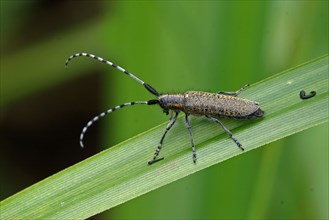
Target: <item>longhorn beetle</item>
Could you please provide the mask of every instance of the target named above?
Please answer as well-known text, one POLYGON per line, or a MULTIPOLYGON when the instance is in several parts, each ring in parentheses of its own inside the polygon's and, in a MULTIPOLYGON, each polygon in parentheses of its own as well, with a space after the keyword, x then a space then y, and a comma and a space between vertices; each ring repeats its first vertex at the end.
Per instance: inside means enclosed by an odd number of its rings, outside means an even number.
POLYGON ((222 117, 240 119, 258 118, 264 116, 264 111, 261 110, 257 102, 235 97, 239 95, 249 84, 234 92, 226 92, 220 91, 215 93, 211 93, 199 91, 188 91, 182 94, 164 94, 160 93, 155 89, 131 73, 119 66, 113 63, 95 55, 86 53, 76 53, 68 58, 65 63, 66 68, 70 61, 76 57, 83 56, 93 58, 99 61, 107 64, 119 70, 143 85, 147 91, 156 96, 156 98, 148 101, 138 101, 126 103, 107 110, 96 116, 86 124, 81 133, 80 138, 80 144, 83 148, 83 138, 88 128, 95 122, 106 115, 114 111, 125 107, 139 104, 148 105, 159 105, 168 116, 169 112, 174 114, 174 116, 170 117, 170 121, 166 127, 165 131, 161 138, 152 160, 147 163, 150 165, 165 158, 157 158, 160 152, 165 137, 167 133, 172 127, 176 121, 179 112, 185 112, 185 123, 188 130, 192 147, 192 158, 194 163, 196 163, 196 154, 195 145, 193 140, 192 131, 188 117, 190 114, 195 115, 204 116, 210 120, 220 125, 241 150, 244 150, 241 144, 217 117, 222 117))

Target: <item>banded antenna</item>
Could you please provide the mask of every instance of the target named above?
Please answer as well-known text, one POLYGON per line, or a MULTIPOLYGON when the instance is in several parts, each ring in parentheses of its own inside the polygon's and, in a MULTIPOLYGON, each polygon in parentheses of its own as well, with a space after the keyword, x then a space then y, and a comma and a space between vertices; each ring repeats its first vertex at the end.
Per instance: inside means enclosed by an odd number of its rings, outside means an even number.
POLYGON ((78 57, 83 56, 93 58, 97 60, 113 67, 124 73, 135 80, 140 83, 151 93, 156 96, 157 96, 161 95, 152 87, 148 84, 143 81, 134 75, 123 68, 109 61, 95 55, 87 53, 76 53, 68 58, 65 63, 65 67, 67 67, 69 62, 76 57, 78 57))
MULTIPOLYGON (((68 58, 65 63, 65 67, 68 67, 68 63, 73 59, 76 57, 83 56, 90 57, 107 64, 117 69, 126 74, 135 80, 143 85, 148 91, 154 95, 159 96, 160 94, 152 87, 131 73, 119 66, 113 63, 95 55, 86 53, 76 53, 68 58)), ((159 102, 156 98, 155 100, 143 101, 136 101, 122 104, 115 107, 107 110, 94 117, 93 119, 89 121, 83 129, 80 135, 80 146, 84 148, 83 140, 86 132, 88 128, 101 118, 116 110, 120 109, 124 107, 129 106, 140 104, 151 105, 159 104, 159 102)))

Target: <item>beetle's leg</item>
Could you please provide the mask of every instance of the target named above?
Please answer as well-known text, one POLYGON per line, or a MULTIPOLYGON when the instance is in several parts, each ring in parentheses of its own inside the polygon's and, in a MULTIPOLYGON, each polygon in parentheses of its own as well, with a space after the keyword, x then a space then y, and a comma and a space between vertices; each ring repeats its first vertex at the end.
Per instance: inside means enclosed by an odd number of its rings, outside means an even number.
POLYGON ((233 135, 224 125, 222 122, 221 122, 216 118, 211 117, 207 115, 206 116, 207 118, 214 122, 219 124, 230 137, 237 145, 241 150, 245 150, 244 149, 242 146, 242 145, 233 135))
POLYGON ((188 118, 188 114, 185 113, 185 122, 187 129, 188 127, 190 137, 190 141, 192 146, 192 158, 194 163, 196 163, 196 154, 195 145, 193 139, 192 131, 188 118))
POLYGON ((221 94, 233 96, 237 96, 238 95, 250 85, 248 84, 244 85, 243 87, 238 90, 234 92, 230 92, 220 91, 216 92, 217 94, 221 94))
POLYGON ((170 113, 170 118, 168 119, 172 120, 173 116, 173 112, 175 111, 170 111, 169 115, 170 113))
POLYGON ((165 131, 162 137, 154 154, 153 159, 154 160, 149 161, 148 164, 150 165, 158 161, 163 159, 164 158, 156 159, 156 158, 158 155, 162 147, 163 142, 166 135, 168 131, 169 131, 176 121, 177 117, 179 113, 180 112, 175 112, 175 114, 173 118, 172 117, 168 125, 167 126, 165 131))

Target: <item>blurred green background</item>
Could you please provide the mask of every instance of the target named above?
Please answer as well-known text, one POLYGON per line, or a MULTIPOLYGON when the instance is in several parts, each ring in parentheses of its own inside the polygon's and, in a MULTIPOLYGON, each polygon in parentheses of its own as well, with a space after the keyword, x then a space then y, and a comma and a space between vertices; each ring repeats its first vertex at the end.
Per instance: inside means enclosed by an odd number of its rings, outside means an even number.
MULTIPOLYGON (((69 69, 63 68, 66 58, 76 52, 94 53, 122 66, 153 86, 160 92, 183 92, 190 89, 205 91, 234 91, 247 83, 251 84, 279 72, 328 53, 328 1, 190 1, 123 1, 62 1, 42 0, 17 1, 1 0, 1 81, 0 96, 1 116, 0 120, 1 140, 1 200, 39 181, 104 149, 168 120, 159 107, 147 106, 136 106, 119 111, 101 121, 89 130, 85 138, 86 149, 81 149, 78 142, 80 131, 89 119, 106 109, 125 102, 148 100, 154 98, 137 83, 118 71, 88 58, 78 58, 71 63, 69 69)), ((326 123, 229 160, 161 188, 93 217, 93 219, 279 219, 328 219, 328 123, 326 123)), ((165 144, 161 155, 166 155, 165 144)), ((167 138, 175 134, 174 128, 167 138)))

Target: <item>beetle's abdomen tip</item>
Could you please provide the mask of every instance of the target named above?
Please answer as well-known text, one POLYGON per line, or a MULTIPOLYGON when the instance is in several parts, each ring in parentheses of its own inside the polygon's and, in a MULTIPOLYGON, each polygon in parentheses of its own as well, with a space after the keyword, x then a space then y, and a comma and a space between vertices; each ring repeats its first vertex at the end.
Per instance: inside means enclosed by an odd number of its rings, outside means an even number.
POLYGON ((264 111, 259 108, 253 113, 253 116, 258 117, 262 117, 264 115, 264 111))

